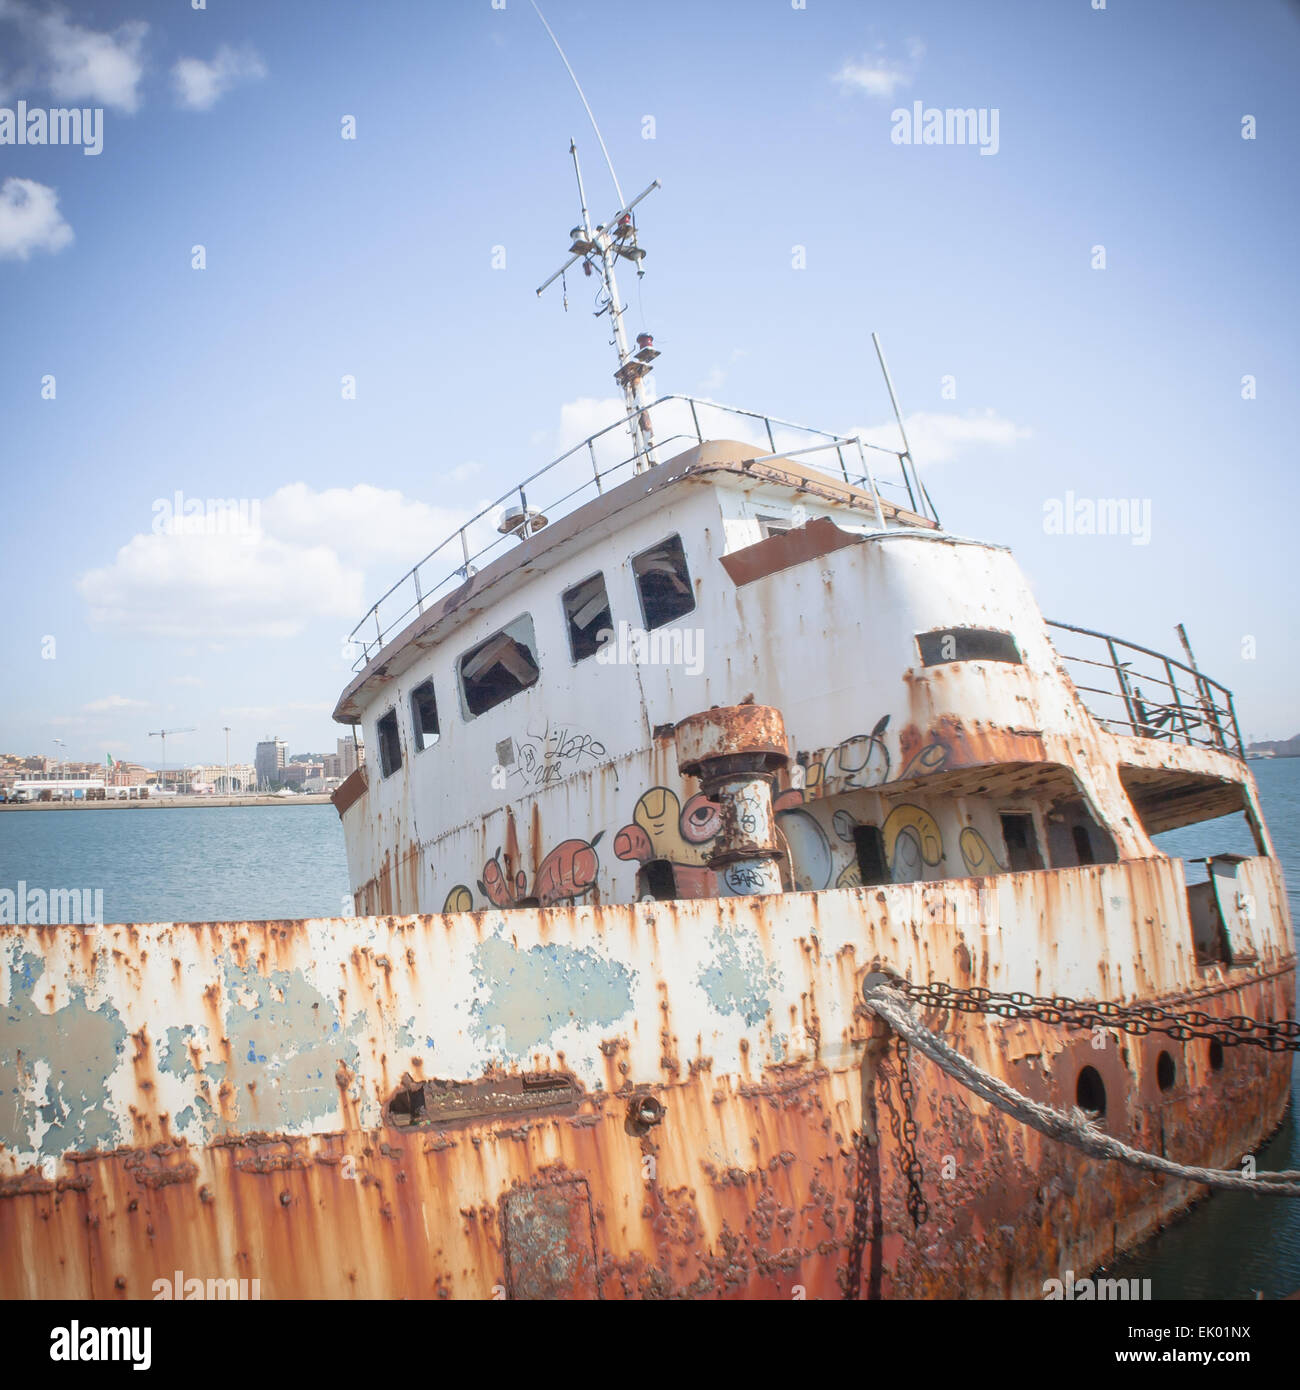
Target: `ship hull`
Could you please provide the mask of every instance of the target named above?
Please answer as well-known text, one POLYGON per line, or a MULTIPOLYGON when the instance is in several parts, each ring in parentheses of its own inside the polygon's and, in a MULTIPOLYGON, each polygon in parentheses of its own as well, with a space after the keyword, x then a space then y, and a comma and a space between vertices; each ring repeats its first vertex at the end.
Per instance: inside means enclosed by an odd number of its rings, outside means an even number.
MULTIPOLYGON (((210 1281, 270 1298, 1042 1297, 1047 1280, 1083 1275, 1152 1231, 1205 1190, 1091 1159, 988 1109, 919 1055, 910 1064, 926 1220, 914 1226, 894 1116, 902 1117, 897 1055, 890 1044, 872 1064, 874 1021, 860 1003, 862 979, 879 962, 913 979, 1199 1009, 1217 1017, 1292 1018, 1296 978, 1279 872, 1266 856, 1241 862, 1237 876, 1254 900, 1250 965, 1195 964, 1181 863, 1164 859, 966 880, 742 899, 313 922, 2 928, 6 1055, 19 1055, 0 1115, 0 1297, 155 1298, 210 1281)), ((1069 1109, 1085 1066, 1102 1078, 1108 1133, 1179 1162, 1233 1167, 1277 1126, 1287 1102, 1291 1055, 1166 1037, 1084 1032, 1041 1021, 927 1010, 924 1021, 969 1057, 1033 1098, 1069 1109), (1162 1085, 1162 1051, 1175 1073, 1162 1085)))

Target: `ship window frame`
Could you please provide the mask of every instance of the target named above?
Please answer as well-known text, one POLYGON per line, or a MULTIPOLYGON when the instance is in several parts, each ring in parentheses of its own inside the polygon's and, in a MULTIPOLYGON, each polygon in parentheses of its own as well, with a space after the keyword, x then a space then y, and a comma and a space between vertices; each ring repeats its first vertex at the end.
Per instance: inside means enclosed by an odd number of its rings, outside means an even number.
MULTIPOLYGON (((1005 664, 1024 666, 1024 658, 1014 634, 1008 630, 960 625, 952 625, 913 634, 922 667, 927 668, 970 661, 993 661, 1005 664), (1002 651, 986 650, 973 653, 958 651, 952 658, 936 654, 937 645, 945 638, 952 636, 959 644, 963 636, 982 639, 1002 638, 1002 651)), ((989 643, 994 648, 998 643, 989 643)))
POLYGON ((698 606, 685 547, 680 532, 674 532, 632 556, 629 561, 645 631, 653 631, 671 625, 695 611, 698 606), (644 559, 675 543, 681 559, 686 591, 690 601, 688 606, 670 616, 652 622, 648 612, 642 574, 638 573, 637 564, 644 559))
POLYGON ((1030 809, 1003 808, 998 813, 1004 848, 1009 872, 1036 872, 1046 867, 1043 849, 1043 840, 1036 818, 1030 809), (1012 822, 1025 831, 1025 842, 1014 849, 1007 837, 1008 822, 1012 822), (1019 863, 1015 861, 1022 857, 1020 851, 1024 851, 1024 856, 1037 862, 1019 863))
POLYGON ((456 683, 463 716, 468 721, 481 717, 537 685, 540 680, 541 671, 535 625, 531 612, 526 611, 495 630, 463 652, 456 660, 456 683), (524 647, 533 668, 532 679, 503 694, 476 710, 471 707, 469 691, 466 686, 465 665, 497 639, 506 635, 519 646, 524 647), (527 640, 522 642, 513 630, 526 624, 527 640))
POLYGON ((571 665, 575 666, 597 654, 603 645, 599 640, 599 632, 593 648, 579 655, 575 643, 575 634, 588 630, 576 628, 569 610, 568 597, 595 580, 599 580, 605 599, 605 610, 610 623, 600 631, 614 632, 612 606, 607 578, 603 569, 599 569, 565 588, 560 595, 561 610, 563 614, 571 659, 571 665))
POLYGON ((386 780, 400 770, 403 764, 400 723, 397 706, 393 705, 376 720, 376 745, 378 750, 381 777, 386 780), (391 721, 391 749, 388 744, 386 725, 391 721))
POLYGON ((408 706, 411 717, 413 741, 416 754, 440 743, 441 734, 434 678, 430 677, 413 687, 408 697, 408 706), (417 711, 416 696, 427 689, 432 704, 433 714, 432 736, 427 743, 423 710, 417 711))

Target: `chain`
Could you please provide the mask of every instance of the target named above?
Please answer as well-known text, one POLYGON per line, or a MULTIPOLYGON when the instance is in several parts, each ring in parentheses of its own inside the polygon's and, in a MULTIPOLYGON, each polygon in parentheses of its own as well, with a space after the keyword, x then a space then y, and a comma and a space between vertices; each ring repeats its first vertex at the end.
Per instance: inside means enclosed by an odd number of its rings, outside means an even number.
POLYGON ((902 1036, 898 1036, 896 1042, 899 1065, 899 1089, 904 1117, 900 1127, 896 1113, 891 1115, 895 1140, 899 1141, 898 1131, 901 1127, 901 1148, 908 1185, 907 1210, 916 1229, 928 1219, 928 1206, 923 1197, 921 1186, 923 1171, 916 1149, 917 1128, 913 1114, 914 1091, 910 1074, 910 1045, 902 1036))
POLYGON ((1123 1005, 1107 1001, 1082 1002, 1064 996, 1036 997, 1024 992, 999 993, 982 987, 956 988, 940 981, 921 985, 898 979, 891 982, 917 1004, 969 1013, 993 1014, 1005 1018, 1031 1018, 1054 1025, 1084 1028, 1111 1028, 1137 1037, 1159 1032, 1180 1041, 1209 1038, 1225 1046, 1252 1045, 1271 1052, 1300 1051, 1300 1022, 1285 1020, 1266 1022, 1239 1015, 1220 1018, 1197 1010, 1178 1012, 1154 1005, 1123 1005))

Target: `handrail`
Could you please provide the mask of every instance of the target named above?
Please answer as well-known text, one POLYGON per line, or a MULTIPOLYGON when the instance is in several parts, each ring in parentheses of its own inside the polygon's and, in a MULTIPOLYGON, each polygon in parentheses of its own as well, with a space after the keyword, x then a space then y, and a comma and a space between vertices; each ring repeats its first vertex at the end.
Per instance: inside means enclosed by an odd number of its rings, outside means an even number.
MULTIPOLYGON (((553 521, 558 510, 590 490, 602 494, 606 478, 636 465, 638 455, 634 452, 603 468, 597 458, 596 444, 614 431, 630 429, 629 418, 622 416, 590 435, 520 481, 464 522, 395 582, 369 607, 346 641, 361 650, 351 669, 361 671, 390 638, 454 581, 465 583, 481 566, 480 561, 505 541, 530 534, 527 488, 587 450, 592 474, 540 509, 553 521), (469 533, 505 505, 517 503, 523 515, 519 528, 473 546, 469 533), (446 568, 431 588, 421 585, 421 569, 455 543, 456 547, 446 568), (381 616, 381 610, 400 592, 409 591, 414 595, 397 613, 381 616)), ((651 436, 651 457, 667 445, 689 440, 702 444, 707 438, 698 418, 701 408, 763 423, 771 453, 763 457, 774 458, 821 450, 836 450, 839 472, 847 481, 867 484, 876 501, 878 518, 883 527, 879 490, 880 486, 902 486, 886 479, 877 482, 861 451, 870 449, 893 456, 902 468, 903 453, 850 436, 842 436, 784 419, 718 403, 710 399, 676 393, 660 397, 644 409, 647 414, 676 403, 689 410, 691 430, 679 429, 660 440, 651 436), (804 449, 776 450, 775 429, 797 431, 827 441, 804 449), (843 448, 857 448, 863 466, 851 473, 843 460, 843 448)))
POLYGON ((1141 645, 1088 628, 1047 620, 1047 626, 1105 643, 1105 660, 1057 650, 1063 661, 1114 672, 1116 683, 1114 690, 1074 682, 1077 691, 1120 703, 1123 715, 1105 713, 1084 701, 1095 718, 1106 727, 1140 736, 1221 750, 1243 759, 1245 755, 1231 690, 1186 663, 1141 645), (1134 660, 1120 660, 1121 650, 1146 656, 1159 665, 1159 671, 1138 671, 1134 660), (1144 694, 1139 681, 1165 688, 1152 697, 1144 694), (1180 684, 1175 671, 1190 679, 1180 684))

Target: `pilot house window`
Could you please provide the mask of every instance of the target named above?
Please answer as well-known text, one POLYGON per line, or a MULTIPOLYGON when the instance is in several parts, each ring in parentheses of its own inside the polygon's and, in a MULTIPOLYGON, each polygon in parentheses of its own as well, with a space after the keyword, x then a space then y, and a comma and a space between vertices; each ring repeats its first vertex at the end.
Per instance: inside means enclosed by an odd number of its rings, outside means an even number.
POLYGON ((439 729, 436 702, 433 683, 430 679, 422 683, 413 690, 410 697, 411 713, 415 747, 418 752, 438 742, 439 729))
POLYGON ((601 632, 612 633, 613 627, 612 616, 603 574, 597 574, 564 592, 562 599, 572 656, 575 663, 595 654, 599 649, 601 632))
POLYGON ((694 610, 695 599, 680 537, 673 536, 634 557, 632 567, 642 607, 646 630, 655 630, 694 610))
POLYGON ((462 698, 467 717, 479 716, 536 683, 539 675, 532 617, 526 613, 463 655, 458 663, 462 698))
POLYGON ((955 627, 918 634, 916 639, 923 665, 927 667, 946 663, 973 660, 990 660, 1022 665, 1022 658, 1011 634, 997 630, 960 627, 955 627))
POLYGON ((396 709, 391 709, 379 719, 377 726, 381 773, 385 778, 390 776, 402 766, 401 746, 396 709))

